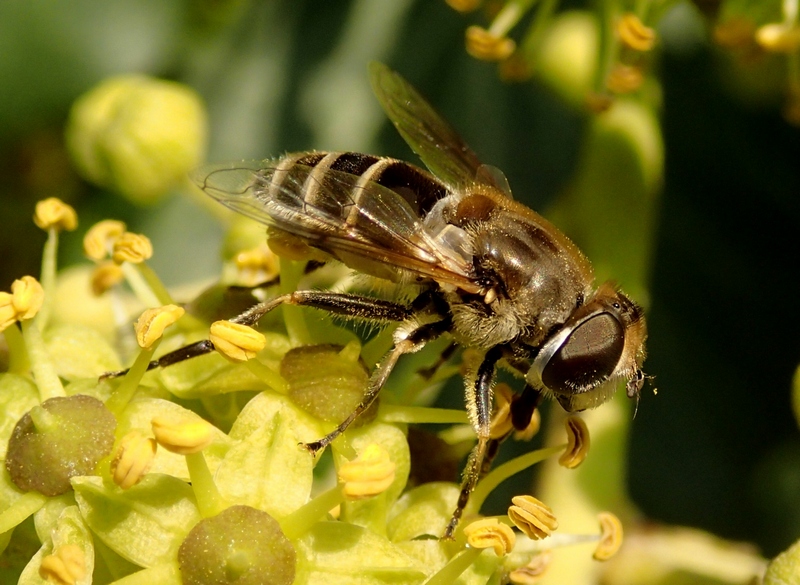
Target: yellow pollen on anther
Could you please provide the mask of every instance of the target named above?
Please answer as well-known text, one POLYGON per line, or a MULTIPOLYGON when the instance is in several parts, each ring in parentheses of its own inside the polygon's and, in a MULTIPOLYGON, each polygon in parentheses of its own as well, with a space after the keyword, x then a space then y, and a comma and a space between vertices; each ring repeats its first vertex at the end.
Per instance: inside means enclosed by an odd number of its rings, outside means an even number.
POLYGON ((123 280, 124 276, 121 266, 112 261, 108 261, 97 265, 92 273, 90 281, 92 291, 95 296, 99 296, 107 291, 123 280))
POLYGON ((125 435, 120 441, 110 465, 112 480, 123 489, 128 489, 138 483, 148 471, 155 457, 157 446, 155 439, 143 435, 140 431, 134 430, 125 435))
POLYGON ((800 48, 800 27, 793 25, 789 25, 782 23, 770 23, 762 26, 755 31, 755 38, 758 44, 764 49, 768 51, 780 53, 792 53, 796 51, 800 48))
POLYGON ((40 228, 44 230, 53 229, 71 231, 76 229, 78 223, 77 219, 77 215, 74 208, 55 197, 51 197, 40 201, 36 204, 34 218, 34 223, 40 228))
POLYGON ((129 232, 125 232, 114 241, 112 255, 113 260, 118 263, 127 262, 138 264, 152 257, 153 251, 152 245, 150 241, 146 236, 129 232))
POLYGON ((571 416, 566 419, 565 424, 568 436, 568 444, 566 450, 559 459, 559 464, 569 469, 574 469, 582 463, 586 456, 590 447, 590 438, 588 429, 584 421, 580 418, 576 416, 571 416))
POLYGON ((86 233, 83 240, 83 244, 84 254, 90 259, 96 261, 100 261, 109 256, 113 248, 114 243, 118 237, 125 233, 126 229, 125 223, 115 220, 103 220, 93 225, 86 233))
POLYGON ((176 420, 164 417, 154 417, 150 423, 156 440, 160 446, 171 452, 183 455, 187 455, 200 452, 212 442, 213 438, 211 425, 202 419, 194 420, 176 420))
POLYGON ((656 36, 655 30, 644 25, 637 15, 631 13, 627 13, 621 17, 618 23, 617 30, 621 42, 628 47, 634 50, 643 52, 651 50, 655 44, 656 36))
POLYGON ((618 517, 609 512, 602 512, 598 515, 601 531, 600 540, 593 556, 594 560, 604 561, 609 559, 616 554, 622 544, 623 538, 623 527, 618 517))
POLYGON ((535 556, 527 565, 517 568, 509 573, 509 580, 512 585, 534 585, 540 582, 542 576, 546 571, 552 561, 553 556, 551 551, 546 551, 535 556))
POLYGON ((85 554, 83 550, 80 546, 73 544, 66 544, 55 549, 52 554, 43 557, 40 565, 39 572, 40 577, 58 585, 73 585, 86 575, 85 560, 85 554))
POLYGON ((254 358, 266 345, 266 340, 265 336, 251 327, 225 320, 213 322, 210 328, 209 339, 219 353, 228 359, 235 362, 243 362, 254 358))
POLYGON ((486 61, 502 61, 511 56, 517 46, 514 41, 506 37, 498 37, 482 27, 476 26, 470 26, 466 31, 466 50, 472 56, 478 59, 486 61))
POLYGON ((508 515, 512 522, 525 534, 533 540, 543 539, 551 535, 558 527, 558 521, 550 508, 539 500, 529 495, 512 497, 513 505, 508 508, 508 515))
POLYGON ((499 439, 506 436, 514 430, 511 413, 511 405, 514 395, 509 385, 504 383, 498 383, 494 389, 494 393, 495 407, 490 424, 490 437, 493 439, 499 439))
POLYGON ((496 556, 503 556, 509 553, 514 548, 516 537, 512 529, 507 525, 500 522, 497 518, 492 517, 478 520, 471 523, 464 528, 464 534, 469 545, 474 548, 493 548, 496 556))
POLYGON ((355 460, 342 464, 338 471, 338 477, 343 486, 343 493, 345 497, 352 500, 372 497, 382 493, 391 486, 395 478, 396 465, 391 460, 388 452, 382 446, 373 443, 367 446, 355 460))
POLYGON ((137 342, 141 348, 148 349, 163 336, 164 330, 169 326, 173 324, 185 313, 184 309, 178 306, 172 304, 145 310, 134 325, 137 342))
POLYGON ((11 302, 16 312, 16 319, 21 321, 33 318, 41 308, 44 300, 44 291, 42 286, 36 279, 31 276, 25 276, 14 281, 11 287, 11 302))

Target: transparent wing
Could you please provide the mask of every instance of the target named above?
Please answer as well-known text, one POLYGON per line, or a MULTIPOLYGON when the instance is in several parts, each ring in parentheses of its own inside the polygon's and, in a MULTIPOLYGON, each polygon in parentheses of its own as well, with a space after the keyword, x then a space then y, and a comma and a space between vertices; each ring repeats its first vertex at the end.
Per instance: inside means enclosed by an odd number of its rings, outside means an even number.
POLYGON ((192 175, 193 181, 202 189, 225 206, 265 224, 287 232, 360 270, 378 263, 384 267, 377 276, 385 277, 386 269, 398 269, 470 290, 474 290, 471 259, 455 254, 447 245, 426 232, 422 222, 405 199, 394 191, 356 175, 330 169, 315 172, 314 167, 293 163, 289 157, 262 161, 251 161, 205 166, 192 175))
POLYGON ((373 91, 385 112, 411 149, 418 155, 431 172, 451 187, 462 187, 478 182, 490 185, 505 193, 509 193, 506 177, 498 180, 499 171, 485 172, 481 170, 482 164, 478 157, 457 133, 434 109, 404 77, 379 62, 371 62, 368 67, 373 91))

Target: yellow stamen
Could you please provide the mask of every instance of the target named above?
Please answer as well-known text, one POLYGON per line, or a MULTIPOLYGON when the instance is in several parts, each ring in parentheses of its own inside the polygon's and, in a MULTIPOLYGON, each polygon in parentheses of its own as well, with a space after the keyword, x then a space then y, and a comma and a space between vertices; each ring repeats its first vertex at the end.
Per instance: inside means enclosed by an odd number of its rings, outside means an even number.
POLYGON ((224 320, 214 322, 211 326, 209 338, 218 352, 228 359, 234 362, 243 362, 254 358, 266 345, 266 339, 263 334, 248 326, 224 320))
POLYGON ((586 456, 590 447, 590 438, 588 429, 584 421, 580 417, 572 416, 566 419, 565 424, 568 436, 568 444, 566 450, 559 459, 559 464, 569 469, 574 469, 582 463, 586 456))
POLYGON ((489 31, 479 26, 470 26, 466 31, 466 49, 469 54, 478 59, 488 61, 502 61, 511 56, 517 46, 514 41, 504 36, 496 36, 489 31))
POLYGON ((95 224, 89 229, 84 237, 83 244, 84 254, 90 259, 96 261, 100 261, 109 256, 113 248, 115 240, 126 231, 126 226, 123 222, 114 220, 104 220, 95 224))
POLYGON ((637 90, 641 87, 644 77, 642 70, 638 67, 621 64, 616 64, 611 71, 606 82, 607 88, 611 91, 618 94, 630 93, 637 90))
POLYGON ((54 229, 71 231, 77 228, 77 215, 74 209, 57 198, 52 197, 38 202, 35 207, 34 222, 38 227, 44 230, 54 229))
POLYGON ((623 538, 623 529, 620 520, 613 514, 609 512, 601 512, 598 516, 601 529, 600 541, 593 555, 594 560, 604 561, 609 559, 614 556, 621 546, 623 538))
POLYGON ((55 549, 53 553, 42 558, 39 570, 39 575, 44 579, 59 585, 73 585, 80 580, 84 578, 86 574, 85 561, 85 554, 82 548, 75 544, 66 544, 55 549))
POLYGON ((130 432, 121 439, 110 466, 113 481, 123 489, 128 489, 139 482, 147 472, 151 466, 157 450, 157 444, 155 439, 145 436, 139 431, 135 430, 130 432))
POLYGON ((17 321, 17 312, 12 302, 13 298, 12 294, 2 291, 4 292, 0 292, 0 332, 2 332, 17 321))
POLYGON ((515 439, 521 441, 529 441, 537 434, 540 429, 541 423, 541 416, 538 408, 534 410, 528 425, 524 430, 517 431, 513 434, 515 439))
POLYGON ((356 460, 341 465, 338 474, 339 479, 343 486, 343 495, 350 500, 368 498, 382 493, 394 483, 396 465, 392 462, 387 451, 378 444, 370 444, 363 451, 356 460))
POLYGON ((513 570, 509 575, 509 581, 514 585, 534 585, 539 582, 549 566, 552 560, 552 555, 551 551, 546 551, 537 555, 526 565, 513 570))
POLYGON ((116 239, 113 245, 112 259, 117 263, 128 262, 135 264, 140 263, 152 257, 153 251, 152 245, 149 238, 141 234, 136 234, 129 232, 125 232, 116 239))
POLYGON ((767 51, 782 53, 791 53, 797 51, 800 46, 800 27, 789 24, 779 23, 772 23, 759 27, 755 33, 755 38, 758 44, 767 51))
POLYGON ((112 261, 108 261, 98 265, 93 272, 91 278, 91 288, 94 295, 98 297, 122 281, 124 274, 122 268, 117 264, 112 261))
POLYGON ((651 50, 655 44, 656 36, 655 30, 644 25, 637 15, 631 13, 625 13, 619 21, 617 27, 617 32, 622 43, 626 46, 634 50, 643 52, 651 50))
POLYGON ((239 273, 239 280, 242 284, 250 286, 262 283, 272 278, 278 274, 280 269, 278 258, 267 245, 266 243, 262 243, 257 247, 239 252, 235 257, 234 261, 239 273))
POLYGON ((145 310, 134 325, 137 342, 142 349, 149 349, 162 337, 165 329, 176 322, 185 313, 184 309, 175 305, 166 305, 161 307, 145 310))
POLYGON ((213 438, 211 425, 202 419, 194 420, 189 419, 183 420, 176 420, 172 418, 160 417, 154 417, 151 422, 152 429, 156 440, 159 445, 171 452, 183 455, 187 455, 200 452, 212 442, 213 438))
POLYGON ((481 0, 445 0, 448 5, 453 9, 461 13, 466 13, 471 12, 477 9, 481 5, 481 0))
POLYGON ((551 535, 558 526, 558 521, 549 507, 537 499, 528 495, 516 496, 512 498, 513 505, 508 508, 508 515, 512 522, 527 536, 533 540, 543 539, 551 535))
POLYGON ((513 424, 511 414, 511 406, 514 396, 513 392, 508 384, 502 383, 498 383, 494 389, 495 409, 493 413, 490 425, 490 438, 497 439, 504 437, 513 430, 513 424))
POLYGON ((16 319, 21 321, 33 318, 38 312, 42 306, 44 299, 44 291, 40 283, 34 278, 30 276, 25 276, 20 279, 16 280, 12 283, 11 290, 12 297, 11 303, 16 312, 16 319))
POLYGON ((478 520, 471 523, 464 528, 464 534, 470 546, 477 549, 492 548, 497 556, 503 556, 511 552, 515 544, 515 535, 512 529, 507 525, 500 522, 497 518, 492 517, 478 520))

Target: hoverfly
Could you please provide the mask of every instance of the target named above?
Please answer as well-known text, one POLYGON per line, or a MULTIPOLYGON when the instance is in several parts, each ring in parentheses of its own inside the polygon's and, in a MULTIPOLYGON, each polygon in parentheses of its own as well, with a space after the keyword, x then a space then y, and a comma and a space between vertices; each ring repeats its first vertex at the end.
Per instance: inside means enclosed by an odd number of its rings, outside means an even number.
MULTIPOLYGON (((271 238, 281 238, 322 253, 366 275, 417 287, 418 295, 408 304, 345 293, 308 290, 286 294, 255 306, 232 321, 251 325, 283 303, 313 307, 346 316, 399 324, 394 334, 394 346, 376 366, 361 403, 332 433, 306 446, 313 454, 328 445, 371 405, 400 357, 447 333, 457 344, 479 350, 483 356, 477 371, 465 380, 469 418, 479 438, 464 473, 461 496, 444 537, 451 537, 470 495, 489 460, 492 384, 500 364, 525 376, 525 415, 514 414, 515 425, 524 427, 542 395, 552 396, 569 412, 598 406, 611 397, 620 381, 626 381, 628 396, 638 398, 644 378, 641 368, 645 355, 646 324, 640 307, 610 283, 594 288, 592 266, 578 248, 550 222, 512 198, 502 173, 481 163, 475 153, 403 77, 381 64, 371 63, 369 70, 373 91, 393 124, 431 172, 395 159, 351 152, 302 152, 264 161, 207 166, 192 177, 196 184, 220 203, 268 226, 271 238)), ((169 354, 154 365, 169 365, 179 359, 169 354)), ((182 359, 210 349, 207 341, 204 349, 183 352, 182 359)))

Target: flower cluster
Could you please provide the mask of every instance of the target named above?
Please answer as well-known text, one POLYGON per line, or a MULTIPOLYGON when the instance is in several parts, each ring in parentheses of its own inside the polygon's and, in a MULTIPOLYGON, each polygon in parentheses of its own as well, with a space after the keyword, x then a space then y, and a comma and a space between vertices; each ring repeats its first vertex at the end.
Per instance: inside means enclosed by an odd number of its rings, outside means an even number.
MULTIPOLYGON (((87 230, 84 253, 97 265, 82 272, 88 299, 127 294, 123 280, 143 309, 132 330, 137 346, 129 370, 118 370, 122 358, 109 338, 85 325, 70 323, 57 309, 46 322, 40 310, 53 300, 58 277, 53 254, 44 259, 42 281, 24 276, 2 298, 3 324, 10 355, 9 371, 0 375, 2 449, 5 463, 0 492, 0 529, 6 546, 14 543, 17 526, 32 521, 41 546, 32 558, 15 558, 25 583, 41 579, 60 584, 107 583, 338 583, 343 577, 363 583, 487 583, 500 579, 527 584, 544 570, 552 548, 573 542, 597 541, 596 559, 610 558, 621 544, 621 526, 609 514, 599 520, 601 529, 594 535, 557 535, 556 511, 529 495, 515 497, 506 515, 481 518, 478 513, 488 494, 504 479, 546 458, 558 457, 566 469, 579 465, 589 448, 588 431, 580 419, 569 419, 564 444, 532 451, 489 471, 475 489, 454 541, 440 540, 458 497, 459 485, 447 481, 408 481, 415 473, 407 436, 408 422, 454 423, 468 429, 465 413, 404 404, 397 393, 366 413, 325 453, 315 457, 297 444, 321 437, 356 406, 369 379, 368 364, 384 351, 391 332, 379 333, 366 342, 327 319, 303 324, 313 343, 295 343, 284 320, 270 314, 259 330, 226 320, 207 325, 175 304, 145 262, 154 252, 146 237, 128 233, 120 222, 103 221, 87 230), (158 348, 172 350, 201 339, 211 339, 198 356, 163 369, 150 367, 158 348), (119 278, 99 279, 113 265, 119 269, 119 278)), ((445 364, 433 373, 424 370, 425 361, 436 361, 436 353, 409 356, 419 367, 393 381, 395 386, 436 385, 459 368, 445 364)), ((76 227, 72 209, 51 201, 51 213, 37 213, 37 223, 50 232, 55 250, 59 230, 76 227)), ((492 428, 499 437, 511 434, 508 389, 501 386, 492 428)), ((281 267, 282 286, 303 273, 285 261, 281 267)))
MULTIPOLYGON (((608 109, 616 96, 648 91, 646 82, 653 69, 653 54, 659 43, 658 28, 665 17, 681 3, 646 1, 633 3, 609 2, 598 4, 594 12, 558 11, 558 0, 507 0, 483 3, 479 0, 445 0, 454 9, 463 13, 474 11, 483 5, 491 22, 488 27, 470 26, 465 31, 466 51, 475 58, 498 63, 501 77, 508 80, 521 80, 537 75, 571 101, 598 112, 608 109)), ((784 117, 792 124, 800 124, 800 13, 797 0, 774 0, 760 3, 722 2, 713 15, 712 37, 716 44, 750 64, 766 61, 765 56, 774 55, 786 59, 786 73, 784 117)))

